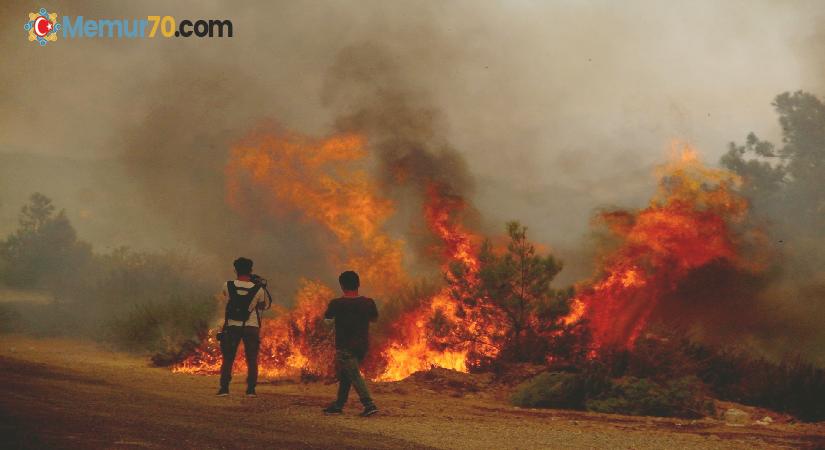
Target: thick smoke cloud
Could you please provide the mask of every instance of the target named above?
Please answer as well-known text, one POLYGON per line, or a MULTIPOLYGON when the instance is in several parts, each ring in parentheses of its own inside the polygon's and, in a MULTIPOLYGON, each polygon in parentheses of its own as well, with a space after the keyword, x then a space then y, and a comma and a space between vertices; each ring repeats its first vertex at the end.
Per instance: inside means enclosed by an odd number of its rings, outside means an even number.
POLYGON ((454 195, 466 195, 472 187, 472 181, 463 156, 447 142, 445 126, 441 111, 427 92, 418 92, 403 78, 401 69, 385 48, 375 44, 364 44, 343 49, 330 70, 323 97, 335 110, 345 112, 336 121, 336 127, 343 131, 359 131, 368 136, 381 164, 380 168, 388 185, 409 183, 425 191, 428 184, 434 184, 454 195))
POLYGON ((473 187, 473 180, 463 155, 449 144, 443 115, 429 92, 423 91, 405 78, 401 66, 386 48, 376 43, 361 43, 342 49, 328 72, 322 95, 325 104, 338 113, 335 123, 336 129, 342 132, 356 132, 368 137, 368 145, 378 165, 374 169, 386 193, 395 198, 399 216, 408 224, 396 223, 396 227, 412 237, 414 250, 421 256, 435 256, 430 250, 435 244, 425 226, 422 213, 423 205, 431 195, 448 199, 455 208, 452 212, 453 219, 464 222, 476 220, 475 211, 469 202, 473 187))
MULTIPOLYGON (((568 262, 564 275, 570 282, 590 273, 588 264, 571 264, 579 258, 579 239, 595 206, 637 205, 651 193, 650 168, 664 158, 670 138, 690 139, 712 162, 724 151, 726 143, 755 128, 776 135, 778 130, 767 103, 779 92, 821 81, 821 39, 815 39, 823 8, 819 2, 701 3, 668 6, 655 1, 614 4, 480 4, 473 2, 390 4, 384 2, 328 1, 310 8, 296 3, 249 2, 241 5, 149 2, 140 3, 54 2, 52 7, 61 14, 94 17, 127 17, 161 13, 184 17, 226 17, 235 21, 234 39, 112 41, 97 39, 61 41, 48 48, 36 48, 11 31, 1 37, 7 64, 1 74, 0 120, 7 131, 0 139, 3 150, 94 160, 120 158, 124 144, 123 128, 138 124, 166 104, 181 111, 175 118, 221 114, 220 123, 202 121, 174 131, 191 135, 217 128, 241 134, 263 116, 273 118, 286 127, 314 135, 328 134, 339 112, 322 103, 329 70, 344 49, 366 43, 382 47, 413 93, 428 96, 447 138, 464 157, 476 180, 475 201, 492 228, 510 218, 521 218, 540 241, 551 242, 568 262), (32 145, 30 138, 43 128, 49 130, 49 145, 32 145), (192 92, 187 98, 168 94, 177 87, 192 92), (200 97, 224 98, 224 102, 210 102, 200 97), (197 111, 195 106, 219 109, 211 112, 197 111)), ((2 7, 4 29, 17 31, 30 6, 5 2, 2 7)), ((13 227, 15 211, 27 192, 22 186, 13 198, 5 199, 0 214, 2 231, 13 227)), ((56 198, 74 210, 81 194, 56 192, 56 198)), ((78 226, 98 238, 107 234, 91 220, 78 226)), ((129 206, 151 211, 154 201, 135 200, 129 206)), ((152 240, 135 227, 132 239, 143 245, 152 240)), ((131 215, 151 220, 152 213, 131 215)), ((129 215, 106 212, 106 217, 129 215)))
MULTIPOLYGON (((324 254, 315 243, 315 229, 295 218, 280 220, 270 216, 262 205, 257 220, 251 221, 232 212, 225 201, 226 167, 230 147, 266 115, 265 104, 257 98, 256 89, 258 82, 242 72, 228 80, 226 74, 232 70, 232 65, 214 64, 208 72, 194 77, 184 70, 174 70, 156 82, 139 88, 148 88, 163 98, 143 120, 123 126, 123 160, 126 173, 141 182, 144 196, 152 201, 152 209, 167 218, 169 228, 208 255, 219 256, 226 267, 237 256, 246 255, 255 259, 258 270, 273 279, 276 292, 288 300, 300 274, 329 273, 324 254)), ((188 61, 177 62, 184 68, 188 63, 203 64, 200 60, 188 61)))

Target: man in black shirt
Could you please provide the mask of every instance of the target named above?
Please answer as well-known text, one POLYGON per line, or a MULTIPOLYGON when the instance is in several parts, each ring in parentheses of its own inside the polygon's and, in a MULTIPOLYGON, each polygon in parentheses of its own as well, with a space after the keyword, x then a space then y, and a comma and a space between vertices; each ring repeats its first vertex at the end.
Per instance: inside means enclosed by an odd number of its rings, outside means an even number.
POLYGON ((337 400, 323 411, 329 414, 340 414, 347 400, 350 387, 354 387, 359 395, 361 401, 365 408, 360 416, 366 417, 377 413, 378 409, 371 398, 365 382, 358 367, 366 354, 368 346, 368 335, 369 323, 377 320, 378 314, 375 302, 370 298, 364 297, 359 295, 360 280, 358 274, 352 271, 345 271, 339 277, 339 282, 344 293, 343 297, 331 300, 325 313, 325 320, 335 320, 336 369, 339 382, 337 400))

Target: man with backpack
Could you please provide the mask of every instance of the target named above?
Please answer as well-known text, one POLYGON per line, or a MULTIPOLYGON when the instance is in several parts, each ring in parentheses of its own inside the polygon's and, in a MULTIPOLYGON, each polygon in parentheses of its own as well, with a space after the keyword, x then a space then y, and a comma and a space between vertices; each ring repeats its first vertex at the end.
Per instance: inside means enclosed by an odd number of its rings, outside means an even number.
POLYGON ((355 388, 364 407, 361 417, 367 417, 377 413, 378 409, 371 398, 364 379, 359 369, 360 364, 367 352, 369 323, 377 321, 378 315, 376 305, 373 299, 358 295, 360 280, 358 274, 353 271, 345 271, 339 277, 339 283, 344 293, 343 297, 331 300, 325 313, 325 320, 334 321, 335 326, 336 368, 339 384, 336 401, 322 411, 327 414, 342 414, 351 387, 355 388))
POLYGON ((227 396, 229 392, 229 386, 232 374, 232 369, 238 346, 243 341, 247 366, 247 385, 246 396, 251 397, 256 397, 255 389, 257 380, 257 361, 259 346, 259 331, 261 323, 260 314, 265 305, 268 294, 264 280, 252 274, 253 261, 247 258, 241 257, 233 262, 237 278, 225 283, 222 290, 223 298, 226 302, 223 330, 218 335, 223 360, 221 365, 220 388, 216 396, 227 396))

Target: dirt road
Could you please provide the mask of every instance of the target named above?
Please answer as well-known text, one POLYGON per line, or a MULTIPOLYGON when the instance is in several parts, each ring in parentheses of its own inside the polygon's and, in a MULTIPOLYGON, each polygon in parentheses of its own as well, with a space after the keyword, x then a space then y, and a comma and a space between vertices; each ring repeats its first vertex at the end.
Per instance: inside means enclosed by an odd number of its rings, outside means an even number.
POLYGON ((146 359, 105 350, 92 344, 74 341, 2 336, 0 342, 0 375, 3 379, 0 406, 0 445, 4 448, 350 448, 776 448, 825 447, 825 424, 777 424, 766 426, 731 427, 715 420, 690 421, 603 415, 568 411, 539 411, 518 409, 480 394, 459 398, 405 382, 373 385, 382 413, 366 420, 357 416, 358 404, 353 398, 344 416, 326 417, 319 411, 333 395, 334 387, 322 384, 262 384, 257 399, 243 398, 243 384, 234 384, 230 398, 214 398, 217 382, 215 377, 172 374, 169 370, 149 367, 146 359))

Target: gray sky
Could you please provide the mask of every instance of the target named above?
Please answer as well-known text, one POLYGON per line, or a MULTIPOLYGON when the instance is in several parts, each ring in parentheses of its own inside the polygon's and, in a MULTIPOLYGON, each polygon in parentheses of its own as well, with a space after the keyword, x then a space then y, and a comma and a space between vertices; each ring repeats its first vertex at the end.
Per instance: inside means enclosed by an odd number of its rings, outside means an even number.
MULTIPOLYGON (((671 139, 693 142, 707 162, 715 163, 730 140, 742 140, 750 130, 775 140, 779 131, 770 102, 781 91, 804 89, 825 96, 825 33, 825 2, 808 1, 456 2, 312 1, 278 2, 72 2, 53 2, 48 6, 62 15, 111 18, 169 14, 179 18, 231 18, 236 35, 233 39, 60 40, 42 48, 26 41, 22 26, 34 3, 5 1, 0 8, 3 23, 0 91, 0 152, 34 154, 85 160, 133 161, 145 146, 186 146, 207 140, 211 159, 218 161, 229 144, 266 117, 290 128, 318 136, 329 133, 338 111, 325 106, 321 94, 329 68, 344 47, 366 43, 380 43, 399 67, 410 90, 422 93, 443 120, 443 137, 465 158, 477 184, 473 198, 488 229, 499 230, 505 220, 516 218, 530 226, 535 238, 554 248, 571 264, 567 277, 579 277, 589 270, 577 250, 593 209, 605 205, 639 206, 653 188, 652 166, 665 160, 671 139)), ((101 214, 144 219, 116 238, 140 247, 152 240, 196 245, 163 208, 154 208, 159 191, 134 187, 153 183, 153 178, 127 170, 107 183, 123 182, 123 201, 109 200, 131 212, 108 206, 101 214)), ((3 184, 50 191, 56 178, 65 177, 55 195, 71 212, 83 237, 93 241, 106 233, 96 231, 119 222, 110 217, 84 219, 71 209, 86 197, 69 195, 76 174, 56 172, 41 180, 26 168, 4 173, 3 184), (97 227, 82 220, 99 220, 97 227)), ((11 229, 20 200, 0 193, 0 230, 11 229)), ((175 169, 198 168, 197 161, 175 169)), ((171 163, 198 155, 190 152, 171 163)))

